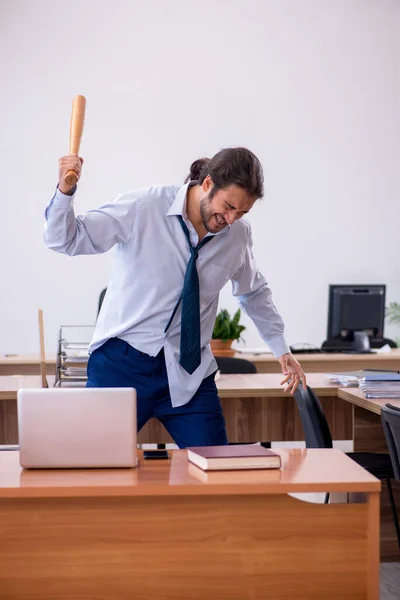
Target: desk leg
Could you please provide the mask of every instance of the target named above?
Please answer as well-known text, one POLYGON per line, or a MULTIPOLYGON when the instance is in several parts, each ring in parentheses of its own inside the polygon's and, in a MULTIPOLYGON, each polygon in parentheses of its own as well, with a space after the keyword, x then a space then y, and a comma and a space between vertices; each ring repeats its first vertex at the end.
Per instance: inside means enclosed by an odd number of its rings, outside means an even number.
MULTIPOLYGON (((353 405, 354 425, 354 432, 353 436, 355 452, 370 452, 387 453, 388 450, 384 434, 380 415, 371 412, 363 408, 353 405)), ((395 561, 400 561, 400 550, 398 546, 397 538, 391 510, 387 487, 385 482, 382 482, 381 501, 381 558, 382 562, 395 561)), ((400 511, 400 484, 396 481, 392 479, 392 486, 398 514, 400 511)))
POLYGON ((380 494, 377 492, 368 494, 367 504, 368 508, 368 583, 367 596, 368 600, 372 600, 380 597, 380 582, 379 578, 380 558, 380 494))

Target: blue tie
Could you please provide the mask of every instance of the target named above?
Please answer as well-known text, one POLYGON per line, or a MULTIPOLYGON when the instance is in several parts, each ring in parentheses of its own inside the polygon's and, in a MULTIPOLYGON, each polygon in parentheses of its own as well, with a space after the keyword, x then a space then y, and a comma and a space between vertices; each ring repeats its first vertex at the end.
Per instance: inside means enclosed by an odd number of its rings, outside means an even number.
POLYGON ((184 282, 183 289, 165 330, 167 331, 174 317, 180 303, 182 300, 181 325, 180 356, 180 364, 190 375, 197 369, 201 362, 200 310, 199 289, 199 281, 196 263, 199 250, 208 242, 213 239, 214 236, 205 237, 195 248, 191 244, 189 231, 182 217, 179 215, 180 223, 188 241, 191 255, 187 267, 184 282))

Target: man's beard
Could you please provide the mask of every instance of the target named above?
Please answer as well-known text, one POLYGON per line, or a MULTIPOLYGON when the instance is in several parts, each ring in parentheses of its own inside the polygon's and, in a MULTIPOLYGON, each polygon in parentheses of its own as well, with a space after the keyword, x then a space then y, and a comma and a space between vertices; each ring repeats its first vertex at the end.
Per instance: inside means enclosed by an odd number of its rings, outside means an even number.
POLYGON ((203 224, 205 228, 208 232, 213 233, 213 231, 210 227, 209 223, 211 216, 210 212, 208 209, 211 201, 209 193, 208 195, 201 199, 200 204, 200 214, 203 224))

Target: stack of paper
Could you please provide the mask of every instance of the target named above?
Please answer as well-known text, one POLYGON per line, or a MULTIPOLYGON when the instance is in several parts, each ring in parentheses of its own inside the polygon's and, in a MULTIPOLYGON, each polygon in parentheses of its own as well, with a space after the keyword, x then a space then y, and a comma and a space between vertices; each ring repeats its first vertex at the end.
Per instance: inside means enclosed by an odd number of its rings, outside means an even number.
POLYGON ((56 386, 67 384, 68 385, 75 383, 81 384, 86 382, 87 378, 87 364, 89 356, 88 351, 89 344, 94 328, 93 326, 61 326, 59 335, 58 346, 56 370, 56 386))
POLYGON ((368 375, 360 379, 359 384, 361 389, 365 392, 366 398, 387 399, 400 399, 400 374, 396 374, 386 373, 388 374, 368 375))
POLYGON ((337 385, 340 387, 358 387, 361 381, 368 377, 380 377, 384 379, 389 376, 399 376, 399 373, 396 371, 388 371, 372 370, 364 369, 366 370, 351 371, 347 372, 335 373, 328 373, 324 375, 329 379, 330 383, 337 385))
POLYGON ((325 377, 329 378, 329 382, 334 384, 340 387, 358 387, 358 378, 356 375, 344 373, 325 373, 325 377))

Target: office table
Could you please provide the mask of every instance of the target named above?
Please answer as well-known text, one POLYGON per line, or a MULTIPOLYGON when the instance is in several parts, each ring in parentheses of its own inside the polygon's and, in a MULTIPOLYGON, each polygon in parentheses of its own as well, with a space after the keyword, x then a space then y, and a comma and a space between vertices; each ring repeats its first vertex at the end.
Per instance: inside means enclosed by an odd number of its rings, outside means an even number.
MULTIPOLYGON (((279 385, 283 374, 256 374, 254 375, 221 375, 217 382, 227 427, 228 437, 231 442, 261 441, 295 441, 303 439, 302 427, 293 398, 279 385)), ((24 387, 41 387, 40 376, 0 376, 0 444, 14 444, 18 443, 16 401, 18 389, 24 387)), ((309 383, 317 392, 323 404, 335 439, 351 439, 352 434, 351 417, 351 406, 343 402, 337 403, 337 386, 330 384, 323 374, 310 374, 308 378, 309 383)), ((161 423, 153 419, 141 431, 138 439, 139 443, 169 443, 173 441, 161 423)), ((55 378, 48 376, 49 385, 53 385, 55 378)))
MULTIPOLYGON (((294 399, 283 390, 279 383, 282 377, 280 374, 259 374, 255 375, 221 375, 217 382, 225 417, 229 442, 276 441, 276 442, 304 440, 302 426, 294 399)), ((355 405, 355 401, 362 402, 359 396, 360 390, 351 388, 340 389, 334 384, 330 384, 323 374, 308 374, 308 383, 317 393, 323 406, 334 440, 353 440, 354 451, 367 451, 388 452, 379 415, 371 412, 372 402, 363 407, 355 405)), ((18 387, 40 387, 41 379, 37 376, 0 377, 0 444, 18 444, 18 437, 16 399, 18 387)), ((382 533, 381 555, 384 560, 399 560, 400 555, 398 547, 385 484, 381 504, 382 533)), ((138 443, 169 443, 173 441, 160 422, 153 419, 147 423, 138 436, 138 443)), ((400 511, 400 485, 393 481, 393 490, 400 511)), ((53 384, 54 378, 48 377, 49 385, 53 384)))
MULTIPOLYGON (((371 369, 400 370, 400 348, 396 348, 387 353, 363 354, 319 353, 295 354, 296 359, 300 362, 303 368, 306 373, 321 373, 351 371, 362 369, 371 369)), ((280 366, 278 362, 272 354, 262 354, 258 355, 241 353, 236 353, 237 357, 249 360, 255 364, 259 373, 275 373, 280 371, 280 366)))
MULTIPOLYGON (((388 449, 381 421, 381 407, 387 403, 400 407, 400 400, 368 399, 359 388, 344 388, 338 390, 338 402, 342 401, 352 406, 353 436, 354 451, 363 452, 380 452, 387 453, 388 449)), ((381 555, 386 560, 400 560, 400 550, 398 546, 385 482, 382 486, 381 509, 381 555)), ((400 484, 392 479, 392 487, 395 498, 398 513, 400 513, 400 484)))
MULTIPOLYGON (((400 349, 392 349, 390 353, 363 354, 323 353, 318 354, 311 353, 295 355, 307 373, 336 372, 371 368, 378 369, 400 370, 400 349)), ((0 355, 0 376, 7 375, 35 375, 40 374, 40 355, 14 354, 9 355, 0 355)), ((236 358, 243 358, 254 363, 259 373, 280 373, 280 365, 272 353, 256 355, 252 354, 236 353, 236 358)), ((50 355, 46 360, 47 375, 55 375, 56 358, 50 355)))
MULTIPOLYGON (((304 439, 300 420, 294 399, 280 387, 281 374, 253 374, 251 375, 221 375, 217 383, 226 421, 229 440, 233 442, 266 441, 296 441, 304 439)), ((365 430, 365 419, 376 423, 376 413, 371 421, 370 412, 378 413, 377 401, 367 401, 358 388, 338 389, 337 384, 331 384, 324 375, 311 373, 308 377, 308 382, 318 395, 324 408, 332 434, 334 439, 343 440, 354 439, 354 451, 374 450, 371 438, 365 430)), ((0 444, 18 444, 16 400, 18 388, 41 387, 41 380, 39 376, 2 376, 0 380, 0 444)), ((162 425, 153 419, 143 429, 139 435, 139 443, 167 443, 172 441, 162 425)), ((49 385, 53 385, 55 378, 48 376, 49 385)), ((383 434, 379 419, 379 433, 383 434)))
POLYGON ((206 473, 188 463, 185 451, 173 451, 169 461, 140 461, 138 469, 21 471, 18 452, 0 452, 0 529, 3 535, 0 550, 0 597, 9 600, 28 600, 89 598, 123 600, 155 598, 159 600, 213 598, 220 600, 240 600, 258 598, 348 600, 379 600, 379 506, 380 482, 338 450, 281 450, 282 470, 206 473), (288 493, 327 492, 357 492, 359 503, 339 504, 315 504, 294 498, 288 493))
POLYGON ((389 403, 396 407, 400 408, 400 399, 372 399, 366 398, 364 392, 359 388, 341 388, 338 393, 339 397, 347 401, 356 406, 363 408, 369 412, 376 413, 374 414, 380 415, 382 406, 389 403))
MULTIPOLYGON (((5 355, 0 355, 0 376, 13 375, 40 375, 40 359, 39 355, 29 354, 9 354, 5 355)), ((55 375, 56 357, 46 357, 46 373, 49 375, 55 375)))

